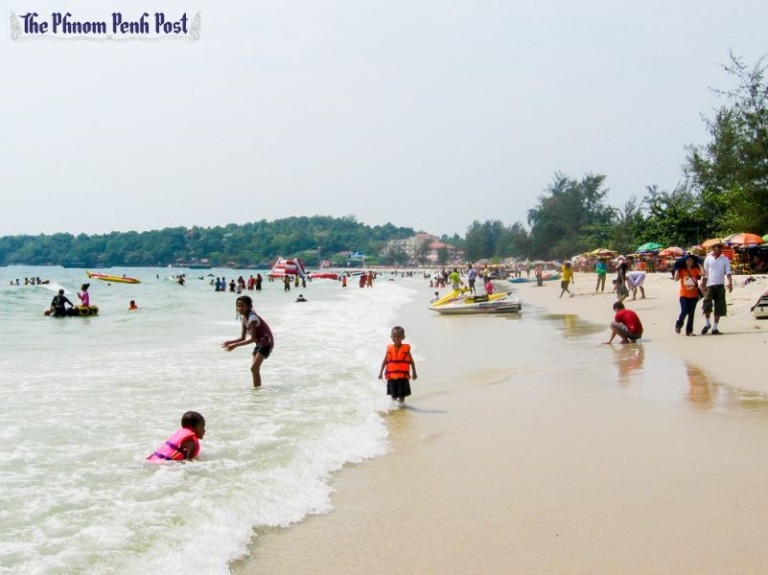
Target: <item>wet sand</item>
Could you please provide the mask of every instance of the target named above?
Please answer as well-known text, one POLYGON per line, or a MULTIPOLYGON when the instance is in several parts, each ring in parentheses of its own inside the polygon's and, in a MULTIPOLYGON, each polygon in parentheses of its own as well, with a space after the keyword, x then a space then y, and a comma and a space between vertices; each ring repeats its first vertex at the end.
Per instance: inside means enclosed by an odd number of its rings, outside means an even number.
MULTIPOLYGON (((238 574, 368 574, 691 573, 763 573, 768 557, 762 526, 768 510, 768 454, 768 414, 760 356, 765 347, 766 327, 745 315, 767 282, 734 288, 728 317, 720 323, 725 335, 687 338, 672 331, 677 312, 677 291, 665 273, 648 277, 646 299, 628 303, 645 322, 646 336, 641 344, 605 346, 613 299, 609 293, 594 295, 594 275, 576 274, 576 297, 559 300, 559 284, 520 286, 518 294, 525 303, 522 318, 448 318, 426 314, 422 303, 405 310, 403 322, 418 359, 419 374, 409 408, 386 415, 391 434, 391 452, 386 456, 345 468, 333 478, 333 511, 290 527, 257 534, 252 558, 235 566, 238 574), (533 341, 509 341, 511 333, 522 332, 533 341), (551 333, 534 327, 544 322, 551 333), (514 356, 526 344, 524 357, 514 356)), ((425 300, 434 291, 424 287, 425 300)))

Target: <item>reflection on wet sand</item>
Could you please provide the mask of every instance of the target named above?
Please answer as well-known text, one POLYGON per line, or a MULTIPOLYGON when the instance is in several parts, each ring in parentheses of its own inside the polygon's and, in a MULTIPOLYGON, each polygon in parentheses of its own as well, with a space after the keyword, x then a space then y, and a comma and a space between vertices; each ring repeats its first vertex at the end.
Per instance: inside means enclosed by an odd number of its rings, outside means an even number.
POLYGON ((563 336, 572 337, 577 337, 595 334, 605 330, 606 327, 584 321, 574 314, 542 314, 540 317, 545 320, 555 322, 561 322, 562 327, 559 331, 563 336))
POLYGON ((698 368, 686 362, 686 369, 688 384, 688 399, 699 406, 705 408, 711 407, 713 402, 713 398, 717 393, 717 386, 709 380, 705 372, 698 368))
POLYGON ((618 368, 619 382, 623 385, 628 385, 631 381, 633 373, 643 369, 645 358, 645 353, 643 344, 634 343, 625 345, 610 346, 614 353, 614 362, 618 368))
MULTIPOLYGON (((635 387, 645 396, 669 399, 680 398, 679 375, 679 364, 674 363, 670 373, 669 358, 656 349, 646 358, 645 344, 640 342, 634 344, 607 346, 613 353, 613 362, 618 371, 618 382, 623 387, 627 387, 630 383, 641 384, 635 387)), ((687 384, 683 396, 686 400, 701 410, 718 409, 755 411, 768 408, 768 394, 742 390, 725 386, 713 381, 706 372, 692 364, 684 362, 687 384)), ((578 316, 571 314, 540 314, 542 319, 552 322, 561 336, 577 339, 585 338, 608 329, 606 327, 581 320, 578 316)))
POLYGON ((693 365, 686 363, 686 369, 689 388, 688 399, 699 406, 706 408, 718 408, 746 410, 753 411, 768 408, 768 395, 758 392, 742 390, 721 385, 710 380, 707 373, 693 365))

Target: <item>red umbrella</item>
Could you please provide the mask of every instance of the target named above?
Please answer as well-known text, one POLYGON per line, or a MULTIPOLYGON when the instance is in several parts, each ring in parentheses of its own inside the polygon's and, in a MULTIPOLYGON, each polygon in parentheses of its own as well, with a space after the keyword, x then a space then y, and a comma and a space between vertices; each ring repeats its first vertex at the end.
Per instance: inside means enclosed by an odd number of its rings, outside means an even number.
POLYGON ((739 246, 759 245, 765 243, 762 237, 756 234, 750 233, 738 233, 727 237, 723 241, 728 244, 739 246))
POLYGON ((668 247, 659 251, 658 255, 662 257, 679 257, 683 255, 684 251, 682 248, 674 246, 668 247))

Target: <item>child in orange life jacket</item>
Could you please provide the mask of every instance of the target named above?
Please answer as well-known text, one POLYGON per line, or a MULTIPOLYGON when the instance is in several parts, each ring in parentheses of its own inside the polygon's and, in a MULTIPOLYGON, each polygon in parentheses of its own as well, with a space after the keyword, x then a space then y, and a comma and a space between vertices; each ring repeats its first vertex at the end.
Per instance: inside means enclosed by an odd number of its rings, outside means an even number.
POLYGON ((173 461, 181 461, 193 459, 198 455, 200 449, 199 440, 204 438, 205 432, 205 420, 203 416, 197 412, 189 411, 182 416, 181 423, 181 427, 154 452, 147 459, 152 462, 173 461))
POLYGON ((387 384, 387 394, 394 400, 401 404, 407 396, 411 395, 410 379, 417 379, 416 366, 410 352, 410 345, 402 343, 405 336, 405 330, 400 326, 394 326, 391 331, 391 337, 393 344, 387 346, 386 353, 382 362, 378 378, 382 379, 386 374, 387 384))

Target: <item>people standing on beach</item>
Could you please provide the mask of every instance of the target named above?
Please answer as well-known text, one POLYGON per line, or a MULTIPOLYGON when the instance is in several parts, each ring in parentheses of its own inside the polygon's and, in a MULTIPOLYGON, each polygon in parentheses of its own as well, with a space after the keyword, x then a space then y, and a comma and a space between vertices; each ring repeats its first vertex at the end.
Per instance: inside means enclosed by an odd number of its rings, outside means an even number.
POLYGON ((472 295, 476 294, 475 284, 478 273, 472 264, 469 264, 467 275, 468 279, 468 284, 469 290, 472 295))
POLYGON ((646 272, 639 270, 634 270, 626 272, 626 283, 627 291, 632 290, 632 300, 636 300, 637 290, 640 289, 641 295, 641 299, 645 299, 645 293, 643 285, 646 278, 646 272))
POLYGON ((607 265, 605 259, 600 258, 596 263, 595 267, 595 271, 597 275, 596 292, 604 292, 606 279, 607 275, 607 265))
POLYGON ((685 259, 685 264, 683 268, 675 270, 674 275, 674 279, 680 282, 679 296, 680 306, 680 314, 675 325, 675 332, 680 334, 687 316, 686 329, 686 336, 693 336, 694 315, 698 301, 703 295, 698 283, 703 274, 702 270, 696 258, 693 254, 688 254, 685 259))
POLYGON ((89 283, 86 283, 81 285, 81 292, 78 292, 77 295, 81 302, 82 307, 90 307, 90 300, 88 291, 89 283))
POLYGON ((458 290, 460 286, 461 279, 457 268, 454 268, 452 272, 450 273, 448 278, 453 290, 458 290))
POLYGON ((721 317, 725 317, 727 313, 725 286, 726 278, 728 293, 732 292, 732 278, 730 260, 722 254, 723 243, 712 246, 712 252, 705 257, 704 264, 704 274, 703 283, 706 287, 706 292, 702 306, 705 318, 705 324, 701 332, 704 336, 711 328, 713 335, 721 335, 718 323, 721 317), (710 325, 710 316, 714 309, 714 323, 710 325))
POLYGON ((574 283, 574 279, 572 266, 571 262, 566 261, 562 264, 561 271, 561 293, 559 297, 561 298, 565 292, 569 293, 569 297, 573 297, 575 295, 569 289, 569 284, 574 283))
POLYGON ((410 379, 417 380, 417 375, 415 363, 412 357, 410 345, 403 343, 405 336, 404 327, 396 326, 391 329, 391 339, 393 343, 387 346, 386 352, 378 375, 379 379, 387 378, 387 395, 402 405, 406 397, 411 395, 410 379))
POLYGON ((618 335, 622 344, 633 343, 642 337, 643 331, 643 327, 639 317, 634 311, 627 309, 621 301, 618 301, 613 304, 613 308, 616 313, 613 321, 610 325, 611 331, 611 337, 605 344, 611 344, 618 335))
POLYGON ((624 256, 622 255, 617 258, 617 276, 615 282, 617 298, 619 301, 623 301, 629 294, 626 284, 627 279, 626 276, 629 270, 629 266, 624 256))
POLYGON ((199 440, 203 439, 205 432, 205 419, 200 413, 193 411, 188 411, 181 417, 181 427, 146 459, 157 463, 165 461, 184 461, 193 459, 199 454, 200 448, 199 440))
POLYGON ((269 326, 253 309, 252 299, 246 295, 240 295, 236 301, 236 310, 242 326, 241 335, 238 339, 225 341, 221 346, 227 351, 231 351, 235 348, 253 343, 255 347, 252 354, 252 363, 251 368, 253 387, 257 388, 261 386, 260 368, 263 361, 269 357, 274 347, 274 338, 269 326))

